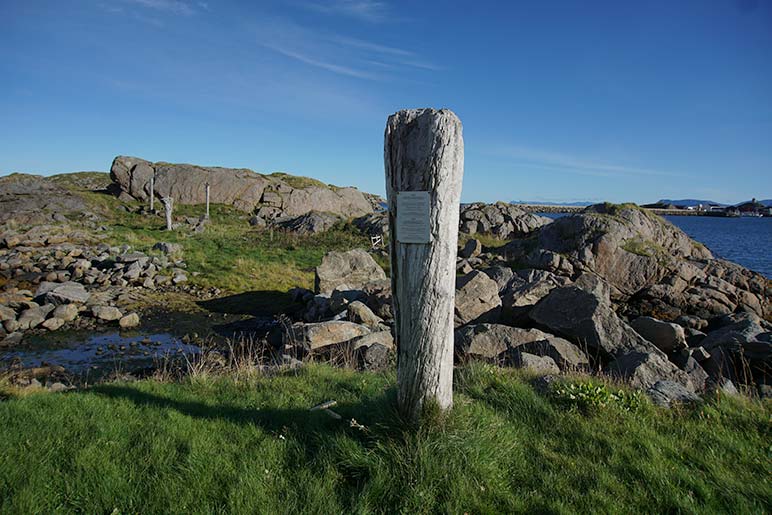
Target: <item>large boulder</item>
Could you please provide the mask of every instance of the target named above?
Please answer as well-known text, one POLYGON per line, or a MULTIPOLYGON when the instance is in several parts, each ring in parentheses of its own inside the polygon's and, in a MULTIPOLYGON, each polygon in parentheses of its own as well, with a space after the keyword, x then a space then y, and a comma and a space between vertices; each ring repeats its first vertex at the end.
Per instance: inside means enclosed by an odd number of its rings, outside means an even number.
POLYGON ((687 373, 681 370, 671 362, 660 352, 644 352, 632 351, 619 356, 607 366, 606 371, 613 376, 623 378, 633 387, 645 390, 655 385, 658 381, 665 380, 676 382, 693 393, 695 389, 687 373))
POLYGON ((354 323, 345 321, 326 321, 328 322, 312 323, 309 324, 299 323, 294 324, 284 336, 285 345, 295 346, 299 346, 308 351, 312 351, 333 345, 342 344, 371 333, 371 331, 368 327, 354 323))
POLYGON ((361 289, 369 283, 387 279, 384 271, 366 251, 361 249, 355 249, 345 252, 332 251, 323 256, 322 263, 315 270, 315 293, 330 294, 339 286, 346 285, 351 289, 361 289))
POLYGON ((652 317, 645 316, 636 318, 630 324, 635 331, 664 352, 669 353, 687 348, 686 336, 683 328, 677 324, 660 321, 652 317))
POLYGON ((536 329, 525 329, 496 324, 483 323, 464 326, 456 330, 454 336, 456 356, 463 358, 467 357, 488 359, 495 359, 500 357, 509 350, 532 342, 543 341, 553 336, 536 329))
POLYGON ((72 281, 61 283, 43 282, 39 285, 35 295, 35 298, 51 304, 58 305, 76 303, 82 304, 87 302, 91 296, 82 284, 72 281))
POLYGON ((111 169, 111 177, 122 193, 138 200, 148 200, 150 193, 150 178, 154 177, 154 192, 157 197, 171 196, 179 204, 203 204, 206 198, 206 183, 210 184, 210 202, 231 205, 243 211, 252 211, 259 208, 267 210, 260 213, 261 217, 274 218, 279 216, 296 217, 312 211, 325 212, 344 217, 363 216, 373 211, 373 204, 369 196, 353 188, 328 187, 317 181, 280 174, 268 176, 256 173, 250 170, 200 166, 187 164, 154 163, 134 157, 119 156, 114 159, 111 169))
POLYGON ((500 314, 501 300, 497 283, 482 271, 474 271, 456 280, 455 311, 454 319, 456 327, 473 322, 494 322, 498 320, 500 314))
POLYGON ((633 351, 661 353, 655 346, 636 333, 632 328, 617 316, 610 303, 596 292, 588 291, 575 286, 567 286, 554 289, 532 308, 529 316, 534 323, 573 342, 581 347, 586 347, 607 357, 616 357, 633 351))

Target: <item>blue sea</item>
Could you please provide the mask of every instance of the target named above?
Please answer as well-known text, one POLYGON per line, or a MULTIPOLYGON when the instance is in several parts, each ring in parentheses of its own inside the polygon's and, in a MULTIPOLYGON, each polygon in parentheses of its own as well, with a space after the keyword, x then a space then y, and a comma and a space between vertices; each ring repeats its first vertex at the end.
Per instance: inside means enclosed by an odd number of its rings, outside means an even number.
MULTIPOLYGON (((762 218, 740 217, 736 218, 701 216, 665 216, 667 220, 684 231, 687 235, 703 244, 710 249, 714 256, 735 262, 745 267, 763 274, 768 278, 772 278, 772 218, 762 218)), ((541 213, 544 216, 555 218, 566 215, 541 213)))

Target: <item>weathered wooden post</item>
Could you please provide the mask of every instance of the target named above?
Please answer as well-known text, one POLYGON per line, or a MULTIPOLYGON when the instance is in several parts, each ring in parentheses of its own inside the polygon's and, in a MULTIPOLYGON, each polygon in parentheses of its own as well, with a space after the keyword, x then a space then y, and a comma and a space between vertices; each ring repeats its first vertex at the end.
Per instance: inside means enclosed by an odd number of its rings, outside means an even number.
POLYGON ((210 200, 210 184, 207 182, 205 186, 206 209, 206 211, 205 215, 206 219, 209 219, 210 212, 209 208, 210 200))
POLYGON ((165 209, 166 225, 166 229, 169 231, 173 230, 172 218, 173 206, 173 197, 163 197, 161 200, 163 204, 165 209))
POLYGON ((398 404, 403 416, 417 423, 425 407, 433 405, 444 411, 452 406, 452 394, 455 275, 460 201, 463 173, 463 143, 461 122, 451 110, 418 109, 400 111, 389 117, 386 128, 384 155, 389 213, 392 293, 398 355, 398 404))
POLYGON ((150 204, 149 208, 151 213, 154 213, 154 175, 151 175, 150 180, 150 204))

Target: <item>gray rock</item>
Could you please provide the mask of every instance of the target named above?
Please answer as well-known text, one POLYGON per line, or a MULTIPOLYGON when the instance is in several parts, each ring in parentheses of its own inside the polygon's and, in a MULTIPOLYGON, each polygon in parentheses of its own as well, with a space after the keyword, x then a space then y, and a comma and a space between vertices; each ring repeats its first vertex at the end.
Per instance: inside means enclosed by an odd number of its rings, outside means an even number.
POLYGON ((549 337, 543 339, 525 343, 519 347, 519 350, 538 356, 548 356, 556 363, 561 370, 573 371, 580 370, 586 370, 589 366, 589 361, 586 355, 577 346, 562 338, 542 333, 549 337))
POLYGON ((625 354, 620 355, 607 366, 607 372, 611 374, 625 379, 634 387, 645 390, 662 380, 667 380, 677 382, 689 390, 694 392, 694 387, 686 373, 679 369, 658 351, 649 353, 636 351, 632 351, 625 354))
POLYGON ((568 286, 554 289, 534 307, 529 316, 536 324, 581 346, 586 346, 590 349, 599 351, 607 357, 614 357, 623 355, 633 351, 641 353, 662 353, 655 346, 639 335, 616 315, 612 307, 595 293, 589 292, 574 286, 568 286))
POLYGON ((664 352, 669 353, 688 348, 683 327, 673 323, 664 322, 648 316, 635 318, 630 324, 635 331, 664 352))
POLYGON ((507 351, 534 342, 545 341, 553 336, 536 329, 522 329, 499 324, 491 324, 483 323, 481 324, 467 325, 456 330, 454 336, 454 343, 456 355, 462 358, 469 357, 476 358, 493 359, 501 357, 507 351))
POLYGON ((476 257, 480 255, 482 251, 482 245, 480 241, 476 239, 469 239, 464 246, 458 253, 458 256, 464 258, 471 258, 476 257))
POLYGON ((378 327, 383 321, 380 317, 376 316, 367 306, 367 305, 360 301, 354 301, 347 306, 347 317, 349 321, 359 324, 366 325, 372 329, 378 327))
POLYGON ((536 373, 548 375, 559 374, 560 372, 559 368, 552 358, 545 356, 538 356, 524 352, 515 352, 513 355, 513 365, 519 368, 524 368, 536 373))
POLYGON ((55 331, 62 327, 65 323, 65 321, 59 318, 53 317, 44 321, 41 325, 45 328, 51 331, 55 331))
MULTIPOLYGON (((18 330, 22 330, 33 329, 43 323, 50 312, 54 309, 53 305, 48 304, 48 305, 36 307, 31 307, 21 312, 17 320, 18 324, 18 330)), ((8 329, 7 324, 5 329, 8 329)))
POLYGON ((35 299, 42 299, 46 302, 58 305, 74 303, 84 303, 88 302, 90 295, 82 284, 71 281, 61 283, 57 283, 41 282, 35 295, 35 299))
POLYGON ((329 294, 339 285, 346 284, 352 289, 362 289, 367 283, 387 279, 384 271, 366 251, 361 249, 356 249, 346 252, 339 252, 333 251, 328 253, 323 257, 322 262, 315 270, 315 292, 329 294))
POLYGON ((23 336, 22 332, 9 332, 0 342, 0 348, 6 347, 10 347, 18 345, 21 343, 23 336))
POLYGON ((0 306, 0 322, 4 322, 10 320, 16 320, 16 312, 12 308, 5 306, 0 306))
POLYGON ((119 309, 115 307, 109 306, 93 306, 91 309, 93 316, 98 319, 105 321, 113 321, 121 319, 123 315, 119 309))
POLYGON ((362 347, 367 347, 376 344, 395 350, 394 340, 390 330, 378 330, 377 331, 357 337, 351 340, 350 343, 353 349, 356 350, 362 347))
POLYGON ((501 299, 498 293, 498 285, 484 273, 480 271, 474 271, 464 276, 456 279, 455 313, 454 317, 456 327, 474 322, 496 322, 500 316, 501 306, 501 299))
POLYGON ((514 276, 514 272, 510 267, 500 266, 493 266, 483 270, 483 272, 496 282, 499 288, 499 292, 502 293, 506 290, 510 282, 514 276))
POLYGON ((372 371, 385 369, 389 366, 392 353, 390 348, 377 343, 376 343, 366 347, 360 347, 356 352, 356 357, 359 369, 372 371))
POLYGON ((651 398, 654 403, 660 407, 669 408, 675 404, 685 404, 697 402, 701 400, 699 396, 689 390, 682 385, 676 382, 665 380, 660 380, 646 390, 647 395, 651 398))
POLYGON ((300 234, 308 235, 309 234, 317 234, 331 229, 342 219, 334 214, 312 211, 293 218, 278 219, 273 223, 278 227, 300 234))
POLYGON ((372 331, 365 326, 345 321, 330 321, 326 322, 314 323, 307 324, 299 323, 292 326, 290 331, 285 335, 284 340, 286 345, 299 345, 307 350, 311 351, 332 345, 341 344, 370 333, 372 331))
POLYGON ((250 226, 257 227, 259 228, 266 227, 267 223, 262 217, 258 216, 255 215, 250 218, 249 221, 250 226))
POLYGON ((182 254, 182 245, 175 243, 162 242, 158 242, 152 247, 154 251, 155 250, 159 251, 168 256, 178 256, 182 254))
POLYGON ((124 316, 119 319, 119 326, 124 329, 131 328, 135 327, 139 325, 140 321, 139 315, 136 313, 131 313, 124 316))
POLYGON ((73 304, 65 304, 57 307, 53 312, 53 317, 63 320, 65 322, 69 322, 75 320, 79 313, 78 307, 73 304))

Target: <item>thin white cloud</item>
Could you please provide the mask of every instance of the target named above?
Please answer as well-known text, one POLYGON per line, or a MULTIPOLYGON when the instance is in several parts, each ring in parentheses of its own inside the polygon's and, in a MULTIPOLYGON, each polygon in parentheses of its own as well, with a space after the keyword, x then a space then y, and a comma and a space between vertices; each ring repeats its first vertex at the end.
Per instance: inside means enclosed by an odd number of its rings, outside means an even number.
POLYGON ((317 12, 334 15, 342 15, 370 22, 379 22, 388 19, 388 6, 386 2, 374 0, 329 0, 325 1, 304 2, 302 5, 317 12))
POLYGON ((180 0, 126 0, 129 2, 143 6, 152 9, 180 15, 189 16, 195 14, 194 8, 189 4, 180 0))
POLYGON ((306 64, 327 70, 335 73, 363 79, 374 80, 379 78, 375 75, 367 72, 325 61, 313 58, 295 51, 272 44, 265 43, 264 46, 281 54, 306 64))
POLYGON ((637 176, 651 176, 674 177, 683 175, 676 172, 606 163, 544 150, 518 146, 503 146, 493 150, 491 154, 511 159, 513 165, 519 168, 535 169, 547 171, 602 177, 637 176))
POLYGON ((280 54, 307 65, 323 69, 340 75, 369 80, 387 80, 391 78, 389 72, 404 72, 393 76, 401 75, 402 80, 405 75, 404 70, 411 68, 435 71, 441 68, 425 61, 420 55, 408 50, 375 42, 307 28, 283 18, 263 19, 260 24, 254 26, 259 44, 280 54))

